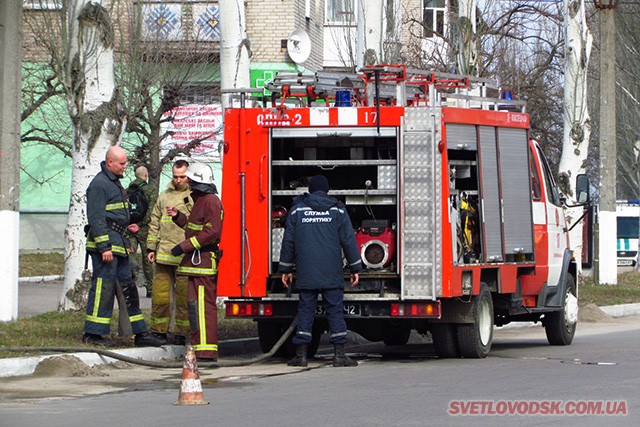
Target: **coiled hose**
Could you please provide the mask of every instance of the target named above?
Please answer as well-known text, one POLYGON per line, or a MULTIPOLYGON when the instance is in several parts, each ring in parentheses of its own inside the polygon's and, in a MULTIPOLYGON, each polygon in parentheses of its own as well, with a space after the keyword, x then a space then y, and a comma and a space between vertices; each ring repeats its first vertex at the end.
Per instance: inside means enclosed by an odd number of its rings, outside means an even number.
MULTIPOLYGON (((183 368, 184 362, 164 362, 152 361, 128 356, 120 354, 114 351, 99 348, 77 347, 0 347, 0 351, 17 352, 59 352, 63 353, 78 352, 89 352, 129 363, 150 367, 161 368, 183 368)), ((296 326, 298 316, 296 315, 289 327, 278 341, 274 345, 270 351, 262 355, 250 359, 230 362, 223 361, 204 363, 199 363, 198 367, 210 368, 225 367, 234 367, 247 366, 259 363, 271 357, 277 352, 290 336, 296 326)))

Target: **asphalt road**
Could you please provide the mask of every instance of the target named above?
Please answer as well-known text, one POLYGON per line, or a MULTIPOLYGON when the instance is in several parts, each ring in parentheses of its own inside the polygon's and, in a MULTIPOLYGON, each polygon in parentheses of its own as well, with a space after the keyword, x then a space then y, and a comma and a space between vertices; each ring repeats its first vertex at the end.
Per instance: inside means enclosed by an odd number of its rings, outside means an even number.
POLYGON ((332 425, 340 426, 425 425, 485 425, 514 424, 529 426, 566 425, 640 425, 640 356, 637 343, 640 339, 640 317, 627 317, 603 323, 580 323, 573 345, 566 347, 548 346, 542 328, 505 329, 497 331, 491 355, 485 359, 436 359, 430 343, 416 343, 395 349, 375 344, 352 346, 348 350, 361 362, 358 368, 331 368, 328 353, 313 360, 308 369, 290 368, 281 360, 247 367, 200 369, 204 398, 211 404, 200 406, 174 406, 181 388, 181 371, 177 369, 155 369, 129 366, 81 373, 86 376, 32 376, 0 379, 0 426, 48 425, 56 426, 116 425, 120 426, 171 425, 263 426, 332 425), (599 409, 617 413, 613 415, 575 415, 599 409), (515 415, 499 415, 510 409, 515 415))

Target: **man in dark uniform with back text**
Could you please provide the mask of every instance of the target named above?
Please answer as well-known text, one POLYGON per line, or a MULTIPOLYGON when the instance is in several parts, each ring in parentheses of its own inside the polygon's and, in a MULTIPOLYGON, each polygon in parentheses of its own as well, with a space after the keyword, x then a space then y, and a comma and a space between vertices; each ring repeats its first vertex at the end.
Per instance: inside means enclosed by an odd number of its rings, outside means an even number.
POLYGON ((351 286, 357 286, 359 279, 358 273, 362 266, 353 228, 344 204, 328 195, 329 185, 327 178, 322 175, 316 175, 309 180, 309 192, 295 198, 291 211, 287 219, 280 257, 279 268, 284 286, 288 287, 292 283, 294 266, 296 275, 296 286, 299 292, 297 332, 293 339, 296 349, 296 357, 289 361, 288 366, 307 366, 307 349, 312 337, 312 327, 315 315, 318 295, 321 292, 329 323, 330 341, 334 346, 333 366, 339 367, 350 366, 357 366, 357 362, 346 356, 347 328, 343 313, 343 296, 345 283, 343 268, 343 250, 349 266, 351 286))

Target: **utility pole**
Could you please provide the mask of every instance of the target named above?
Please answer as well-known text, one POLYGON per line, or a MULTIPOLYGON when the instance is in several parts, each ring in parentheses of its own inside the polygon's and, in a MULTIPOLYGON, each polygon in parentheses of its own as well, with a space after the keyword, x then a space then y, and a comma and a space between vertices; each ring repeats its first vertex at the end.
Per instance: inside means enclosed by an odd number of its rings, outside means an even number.
POLYGON ((597 275, 596 280, 598 284, 617 284, 617 271, 616 238, 617 233, 616 212, 617 153, 616 146, 616 99, 615 92, 616 88, 615 25, 615 11, 617 0, 594 0, 595 5, 599 12, 600 44, 600 112, 599 116, 600 136, 600 199, 598 221, 598 251, 596 271, 597 275))
POLYGON ((20 117, 21 93, 22 0, 2 0, 0 4, 0 197, 0 221, 3 231, 3 239, 0 249, 0 321, 12 321, 18 318, 18 278, 19 256, 19 174, 20 152, 20 117))

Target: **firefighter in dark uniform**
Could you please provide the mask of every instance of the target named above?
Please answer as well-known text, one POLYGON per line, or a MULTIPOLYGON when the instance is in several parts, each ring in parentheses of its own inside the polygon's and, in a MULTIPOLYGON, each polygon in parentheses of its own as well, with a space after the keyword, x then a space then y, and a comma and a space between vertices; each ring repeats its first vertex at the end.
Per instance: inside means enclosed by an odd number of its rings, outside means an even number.
POLYGON ((296 357, 288 362, 288 366, 307 366, 307 348, 312 338, 312 329, 319 292, 325 306, 329 325, 330 341, 334 346, 333 366, 357 366, 357 362, 346 356, 347 329, 343 313, 343 296, 345 283, 343 268, 343 251, 349 265, 351 286, 357 286, 362 266, 353 228, 344 204, 328 195, 329 187, 328 179, 321 175, 316 175, 309 180, 309 192, 295 198, 287 219, 280 257, 279 268, 284 286, 288 287, 292 282, 294 267, 296 275, 296 287, 299 292, 297 331, 292 341, 296 346, 296 357))
POLYGON ((120 182, 128 160, 126 153, 121 147, 113 146, 108 149, 105 159, 101 164, 101 170, 92 181, 87 190, 87 214, 89 229, 87 237, 87 250, 91 256, 93 271, 91 286, 89 290, 84 329, 83 342, 90 344, 110 347, 114 344, 102 336, 109 334, 117 281, 122 288, 136 346, 160 346, 167 343, 148 332, 139 304, 138 290, 132 278, 131 268, 128 255, 132 248, 127 234, 137 232, 138 226, 129 224, 130 220, 127 195, 120 182))
POLYGON ((221 256, 218 246, 221 234, 223 215, 222 203, 217 195, 217 189, 213 181, 213 172, 206 163, 191 163, 185 174, 188 178, 194 204, 189 216, 179 211, 173 206, 166 206, 167 214, 171 216, 175 224, 185 229, 185 239, 171 250, 172 255, 176 257, 184 254, 180 265, 177 270, 177 275, 188 276, 187 303, 191 333, 190 342, 194 349, 198 362, 217 362, 218 350, 217 323, 217 265, 221 256))

